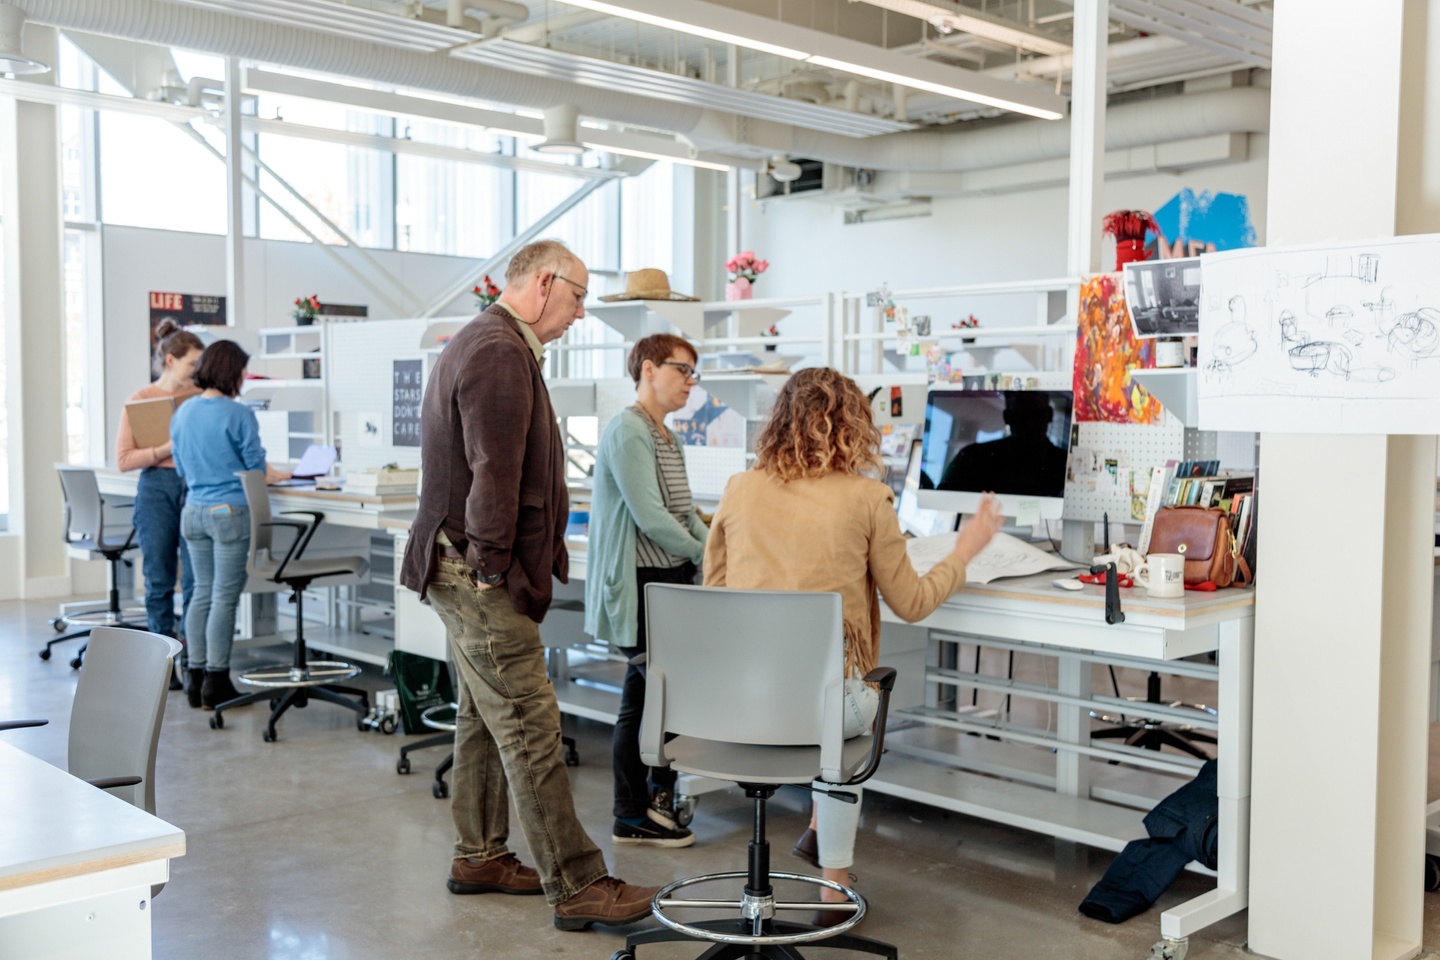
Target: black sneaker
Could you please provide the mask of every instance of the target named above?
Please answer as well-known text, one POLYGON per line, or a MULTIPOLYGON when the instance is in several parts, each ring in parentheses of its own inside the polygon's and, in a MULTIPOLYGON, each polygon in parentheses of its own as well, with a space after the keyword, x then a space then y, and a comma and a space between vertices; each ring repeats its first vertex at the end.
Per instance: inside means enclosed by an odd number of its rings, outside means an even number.
POLYGON ((651 821, 668 831, 676 832, 684 830, 679 824, 674 809, 674 799, 672 794, 668 789, 656 788, 653 792, 646 814, 651 821))
POLYGON ((612 829, 612 841, 617 845, 642 845, 669 848, 677 848, 688 847, 694 843, 694 834, 686 828, 667 828, 653 821, 649 821, 638 826, 633 826, 617 818, 612 829))

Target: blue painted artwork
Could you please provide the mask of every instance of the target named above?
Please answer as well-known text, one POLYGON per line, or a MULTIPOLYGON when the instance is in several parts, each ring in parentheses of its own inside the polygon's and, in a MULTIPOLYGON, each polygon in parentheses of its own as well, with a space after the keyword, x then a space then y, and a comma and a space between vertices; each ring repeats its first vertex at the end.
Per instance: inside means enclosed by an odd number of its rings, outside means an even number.
MULTIPOLYGON (((1248 198, 1242 195, 1206 191, 1198 194, 1186 187, 1153 213, 1167 245, 1166 257, 1183 257, 1202 252, 1219 251, 1256 246, 1256 233, 1250 218, 1248 198)), ((1147 246, 1153 247, 1158 239, 1152 235, 1147 236, 1147 246)))

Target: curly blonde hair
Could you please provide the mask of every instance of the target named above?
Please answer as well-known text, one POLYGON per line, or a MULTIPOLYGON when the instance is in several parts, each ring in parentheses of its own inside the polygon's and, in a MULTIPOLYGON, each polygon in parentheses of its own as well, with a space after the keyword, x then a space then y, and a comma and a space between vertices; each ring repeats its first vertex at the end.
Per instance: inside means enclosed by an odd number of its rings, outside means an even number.
POLYGON ((794 374, 779 392, 770 419, 757 440, 757 467, 786 482, 801 478, 818 478, 836 472, 881 477, 884 464, 879 452, 880 434, 874 424, 868 400, 853 380, 831 368, 806 368, 794 374))

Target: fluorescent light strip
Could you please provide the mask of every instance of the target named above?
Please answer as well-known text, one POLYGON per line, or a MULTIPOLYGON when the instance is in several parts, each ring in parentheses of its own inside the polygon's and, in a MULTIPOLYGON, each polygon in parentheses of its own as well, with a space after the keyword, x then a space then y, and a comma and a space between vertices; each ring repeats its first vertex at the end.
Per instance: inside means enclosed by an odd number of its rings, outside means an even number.
POLYGON ((911 59, 879 47, 723 7, 700 0, 625 0, 624 4, 607 0, 563 0, 566 4, 809 63, 1045 119, 1059 119, 1065 115, 1065 98, 1043 90, 985 76, 974 72, 911 59), (792 38, 786 46, 752 38, 761 36, 792 38), (809 53, 801 43, 839 56, 809 53), (687 19, 676 18, 682 12, 687 19))
POLYGON ((769 43, 752 37, 701 26, 696 24, 634 9, 599 0, 564 0, 568 5, 580 7, 624 19, 628 19, 667 29, 775 55, 789 59, 806 60, 810 55, 801 50, 769 43))
POLYGON ((807 62, 838 70, 966 101, 1023 113, 1043 119, 1061 119, 1065 114, 1055 111, 1042 110, 1028 107, 1022 110, 1011 102, 885 70, 821 56, 813 56, 807 62))
POLYGON ((851 137, 864 137, 913 129, 912 124, 720 85, 654 70, 506 40, 497 40, 455 52, 454 56, 497 67, 566 81, 605 90, 615 90, 702 107, 720 109, 743 115, 851 137))

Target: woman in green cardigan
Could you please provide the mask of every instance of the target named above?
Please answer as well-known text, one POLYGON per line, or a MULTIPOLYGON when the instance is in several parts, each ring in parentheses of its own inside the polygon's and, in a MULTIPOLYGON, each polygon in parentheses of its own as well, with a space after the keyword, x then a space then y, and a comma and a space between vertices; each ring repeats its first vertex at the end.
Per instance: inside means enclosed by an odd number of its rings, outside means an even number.
MULTIPOLYGON (((637 385, 637 402, 613 418, 606 426, 597 449, 591 502, 585 600, 585 631, 634 655, 644 651, 644 586, 648 583, 695 583, 708 532, 694 507, 678 436, 664 424, 664 416, 683 407, 697 378, 698 355, 692 345, 679 336, 659 334, 642 338, 633 348, 626 367, 637 385)), ((678 824, 674 810, 674 770, 647 767, 640 758, 639 736, 645 693, 645 668, 632 665, 626 671, 613 738, 614 844, 684 847, 693 844, 693 833, 678 824)))

